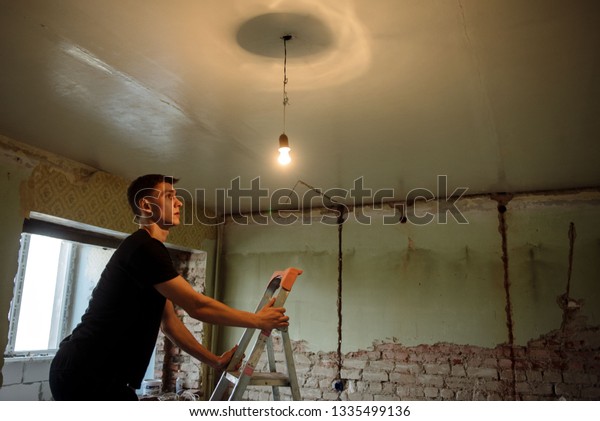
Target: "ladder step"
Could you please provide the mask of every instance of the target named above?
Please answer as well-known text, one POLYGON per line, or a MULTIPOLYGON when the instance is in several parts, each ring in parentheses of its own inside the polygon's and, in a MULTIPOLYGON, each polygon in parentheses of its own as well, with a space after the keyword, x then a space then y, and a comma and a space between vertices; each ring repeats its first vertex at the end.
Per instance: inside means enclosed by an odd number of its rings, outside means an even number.
MULTIPOLYGON (((258 386, 290 386, 290 381, 288 376, 282 373, 276 372, 254 372, 249 382, 249 385, 258 386)), ((236 371, 237 372, 227 372, 227 378, 231 383, 236 384, 238 380, 240 372, 236 371)))

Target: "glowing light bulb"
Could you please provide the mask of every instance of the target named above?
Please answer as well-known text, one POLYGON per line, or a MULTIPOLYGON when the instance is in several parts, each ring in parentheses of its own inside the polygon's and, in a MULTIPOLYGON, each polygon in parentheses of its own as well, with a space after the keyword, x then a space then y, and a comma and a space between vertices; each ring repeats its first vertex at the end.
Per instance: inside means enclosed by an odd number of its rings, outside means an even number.
POLYGON ((291 161, 290 153, 290 149, 287 135, 281 134, 279 138, 279 153, 278 162, 282 165, 288 165, 291 161))
POLYGON ((288 147, 282 147, 284 148, 279 148, 279 153, 278 162, 282 165, 286 165, 290 163, 291 161, 290 152, 290 148, 288 147))

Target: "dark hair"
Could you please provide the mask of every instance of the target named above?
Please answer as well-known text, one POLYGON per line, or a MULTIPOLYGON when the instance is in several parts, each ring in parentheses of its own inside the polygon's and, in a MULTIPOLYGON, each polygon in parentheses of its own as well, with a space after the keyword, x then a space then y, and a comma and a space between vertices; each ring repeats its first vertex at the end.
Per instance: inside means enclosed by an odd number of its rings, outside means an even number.
POLYGON ((130 184, 127 190, 127 196, 129 204, 133 212, 137 216, 141 216, 139 205, 139 201, 145 196, 152 195, 152 191, 156 188, 157 185, 163 182, 171 184, 176 184, 179 180, 171 176, 167 176, 160 174, 148 174, 137 178, 130 184))

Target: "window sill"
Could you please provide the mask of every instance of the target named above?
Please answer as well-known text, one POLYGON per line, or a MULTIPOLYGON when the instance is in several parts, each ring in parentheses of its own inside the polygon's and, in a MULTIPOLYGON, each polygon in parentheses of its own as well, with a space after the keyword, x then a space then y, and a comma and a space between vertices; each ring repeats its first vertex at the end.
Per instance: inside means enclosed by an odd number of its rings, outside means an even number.
POLYGON ((55 351, 53 351, 46 353, 32 354, 28 354, 4 355, 4 359, 5 363, 14 362, 40 361, 48 360, 52 360, 55 355, 55 351))

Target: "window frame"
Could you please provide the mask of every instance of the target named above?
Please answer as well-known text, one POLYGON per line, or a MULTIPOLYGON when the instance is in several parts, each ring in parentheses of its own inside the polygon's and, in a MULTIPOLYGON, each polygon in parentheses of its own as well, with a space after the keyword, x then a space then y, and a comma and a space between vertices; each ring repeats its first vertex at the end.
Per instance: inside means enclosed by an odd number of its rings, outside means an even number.
POLYGON ((66 336, 73 306, 71 301, 74 285, 76 281, 74 272, 77 262, 78 248, 87 245, 115 249, 128 234, 119 233, 40 214, 32 215, 24 220, 20 243, 17 273, 14 279, 14 290, 8 315, 9 319, 8 341, 4 353, 4 358, 39 357, 45 357, 55 355, 60 338, 66 336), (55 290, 55 301, 52 313, 53 322, 50 335, 57 339, 55 348, 50 348, 38 350, 14 351, 15 347, 19 315, 23 294, 25 272, 31 239, 31 233, 63 240, 60 255, 63 265, 59 265, 58 277, 62 277, 59 302, 56 301, 57 294, 55 290))
POLYGON ((7 346, 5 352, 5 356, 11 357, 43 355, 47 355, 55 353, 58 347, 59 340, 67 334, 67 322, 71 308, 71 294, 75 280, 74 269, 77 262, 77 252, 78 244, 69 240, 62 240, 59 257, 59 261, 52 313, 51 327, 49 334, 49 343, 55 343, 56 347, 48 347, 44 349, 34 349, 22 351, 15 351, 16 342, 24 288, 26 270, 29 256, 32 235, 43 235, 24 232, 21 235, 17 274, 15 278, 15 292, 12 299, 9 314, 9 330, 7 346))

